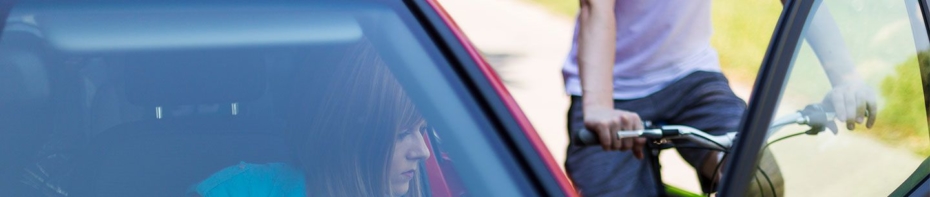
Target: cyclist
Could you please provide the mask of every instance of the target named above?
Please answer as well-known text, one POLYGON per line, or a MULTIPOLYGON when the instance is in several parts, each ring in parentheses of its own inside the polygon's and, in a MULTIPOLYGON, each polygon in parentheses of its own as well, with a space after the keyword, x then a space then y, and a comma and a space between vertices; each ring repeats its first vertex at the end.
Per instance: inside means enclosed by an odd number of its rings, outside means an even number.
MULTIPOLYGON (((650 172, 652 161, 643 154, 645 139, 617 139, 614 131, 643 129, 642 120, 650 120, 679 125, 688 125, 715 135, 736 130, 746 105, 731 90, 726 79, 720 72, 717 54, 710 44, 711 30, 711 0, 581 0, 573 47, 564 65, 563 71, 567 92, 572 96, 568 119, 569 136, 585 127, 599 135, 601 148, 569 144, 565 168, 581 194, 587 196, 657 196, 662 186, 650 172)), ((857 123, 867 122, 866 126, 871 127, 875 119, 876 101, 873 90, 864 84, 852 68, 853 62, 846 49, 837 27, 825 7, 818 7, 810 29, 805 35, 820 60, 833 86, 828 100, 836 110, 837 118, 847 122, 847 129, 853 129, 857 123)), ((697 170, 705 192, 710 192, 714 168, 721 158, 719 152, 680 149, 681 156, 697 170)))

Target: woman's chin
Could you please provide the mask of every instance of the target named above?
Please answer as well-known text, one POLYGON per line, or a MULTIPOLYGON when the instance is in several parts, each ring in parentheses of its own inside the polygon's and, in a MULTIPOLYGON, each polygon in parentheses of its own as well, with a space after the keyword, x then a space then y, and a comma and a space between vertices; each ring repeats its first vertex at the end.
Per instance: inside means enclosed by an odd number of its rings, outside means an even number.
POLYGON ((401 196, 406 195, 409 189, 409 182, 405 182, 405 183, 396 184, 392 185, 391 191, 394 197, 395 196, 401 196))

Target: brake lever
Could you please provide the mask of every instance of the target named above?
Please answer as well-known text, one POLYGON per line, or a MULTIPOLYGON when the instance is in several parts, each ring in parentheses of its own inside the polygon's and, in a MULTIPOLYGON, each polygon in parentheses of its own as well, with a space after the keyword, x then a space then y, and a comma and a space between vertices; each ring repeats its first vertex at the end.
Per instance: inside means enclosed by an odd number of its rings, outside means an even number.
POLYGON ((803 110, 799 111, 804 117, 803 124, 807 125, 812 128, 805 133, 810 135, 814 135, 826 129, 830 130, 834 135, 838 135, 838 128, 836 124, 833 120, 835 118, 835 114, 831 106, 822 104, 813 104, 806 106, 803 110))
POLYGON ((835 115, 830 115, 834 113, 826 113, 829 121, 828 120, 825 126, 835 135, 839 134, 838 133, 838 128, 835 122, 836 121, 832 121, 835 115))

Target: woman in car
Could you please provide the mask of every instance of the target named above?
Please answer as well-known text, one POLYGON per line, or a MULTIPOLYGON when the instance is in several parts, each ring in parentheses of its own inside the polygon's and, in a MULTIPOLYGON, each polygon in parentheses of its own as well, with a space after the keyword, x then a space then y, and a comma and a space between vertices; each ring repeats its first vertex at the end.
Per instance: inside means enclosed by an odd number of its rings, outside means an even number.
POLYGON ((324 87, 322 93, 318 90, 306 91, 295 98, 314 101, 298 107, 299 113, 290 124, 294 132, 297 162, 290 164, 277 163, 265 164, 255 164, 243 163, 223 169, 197 185, 193 188, 198 195, 207 197, 218 196, 422 196, 420 162, 431 155, 424 142, 424 133, 428 128, 422 116, 370 44, 360 44, 349 50, 349 54, 337 69, 332 82, 324 87))

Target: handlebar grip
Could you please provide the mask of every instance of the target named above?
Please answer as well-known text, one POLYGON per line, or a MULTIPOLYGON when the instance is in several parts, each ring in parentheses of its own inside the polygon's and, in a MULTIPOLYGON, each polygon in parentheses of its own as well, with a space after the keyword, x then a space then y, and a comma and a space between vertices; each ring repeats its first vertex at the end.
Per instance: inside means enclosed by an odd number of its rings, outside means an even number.
POLYGON ((575 133, 575 135, 571 137, 574 145, 586 146, 599 145, 600 143, 598 139, 598 136, 593 132, 585 128, 582 128, 582 129, 575 133))

